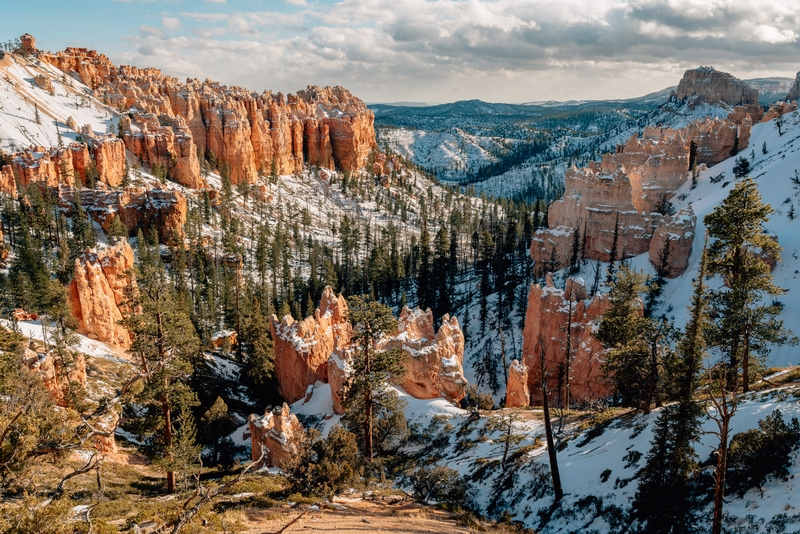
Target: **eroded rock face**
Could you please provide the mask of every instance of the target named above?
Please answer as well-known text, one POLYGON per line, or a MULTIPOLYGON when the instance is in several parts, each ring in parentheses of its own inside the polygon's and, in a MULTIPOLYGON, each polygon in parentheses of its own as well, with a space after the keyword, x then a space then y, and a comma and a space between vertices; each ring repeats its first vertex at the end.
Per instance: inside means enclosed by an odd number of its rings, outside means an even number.
POLYGON ((132 284, 128 271, 133 268, 134 262, 133 250, 126 240, 120 240, 113 246, 100 249, 87 249, 75 262, 74 276, 70 286, 70 302, 73 312, 79 323, 79 333, 106 343, 114 347, 125 349, 129 348, 131 343, 130 333, 117 323, 125 317, 124 302, 127 297, 126 292, 132 284))
POLYGON ((281 394, 290 404, 305 396, 308 387, 318 381, 328 382, 328 361, 332 353, 338 349, 341 353, 349 345, 352 328, 346 319, 347 305, 343 296, 336 296, 329 285, 323 292, 319 308, 315 311, 315 316, 296 322, 289 314, 279 321, 275 315, 271 315, 271 327, 275 357, 275 374, 279 384, 281 394))
POLYGON ((538 275, 569 265, 576 236, 581 245, 585 239, 585 259, 609 261, 614 238, 614 228, 618 226, 617 260, 648 252, 655 258, 663 243, 664 232, 667 226, 682 237, 675 244, 674 266, 669 269, 670 276, 676 276, 684 270, 691 248, 695 218, 690 216, 680 219, 680 224, 665 219, 662 208, 689 177, 691 151, 694 143, 695 157, 691 163, 699 165, 712 164, 728 158, 737 145, 740 151, 748 145, 754 119, 745 108, 737 108, 735 119, 709 119, 693 123, 684 129, 658 128, 645 128, 641 137, 634 135, 623 145, 619 145, 614 154, 605 154, 600 162, 592 162, 584 169, 574 167, 566 171, 564 196, 551 204, 548 216, 548 228, 538 230, 532 240, 530 251, 538 275), (651 241, 657 233, 660 240, 654 245, 651 241))
POLYGON ((411 309, 404 307, 399 317, 397 334, 384 339, 378 345, 377 349, 402 349, 407 355, 403 362, 405 373, 400 380, 401 387, 410 395, 420 399, 445 398, 456 403, 464 398, 467 382, 463 372, 464 337, 456 318, 445 314, 438 332, 434 333, 433 316, 431 310, 411 309))
POLYGON ((203 153, 213 153, 216 159, 227 164, 234 183, 254 182, 260 172, 287 174, 302 169, 304 163, 352 171, 363 167, 369 153, 376 145, 372 113, 363 102, 341 87, 310 87, 287 96, 266 92, 258 94, 239 87, 227 87, 209 80, 188 79, 183 83, 152 68, 142 69, 129 66, 114 66, 105 55, 82 48, 68 48, 55 54, 40 53, 39 58, 71 75, 75 75, 114 106, 124 109, 135 109, 125 137, 126 147, 143 161, 159 163, 175 161, 175 180, 189 186, 199 180, 199 169, 191 159, 198 146, 203 153))
POLYGON ((723 103, 733 106, 752 104, 758 104, 758 91, 752 88, 742 81, 727 73, 721 72, 709 67, 699 67, 701 68, 687 70, 679 84, 677 90, 670 96, 677 100, 687 102, 691 108, 702 102, 713 104, 723 103))
POLYGON ((528 367, 523 363, 516 359, 511 362, 508 371, 508 380, 506 390, 506 400, 505 404, 507 408, 520 407, 524 407, 530 405, 530 395, 528 383, 528 367))
POLYGON ((23 364, 40 376, 46 389, 50 392, 52 399, 60 406, 67 406, 66 400, 71 382, 81 386, 86 386, 86 371, 85 360, 82 354, 78 353, 71 354, 68 369, 62 369, 60 360, 52 351, 47 353, 38 353, 27 347, 23 356, 23 364))
POLYGON ((548 274, 546 286, 531 285, 529 295, 523 334, 522 362, 528 369, 528 386, 532 402, 536 404, 541 397, 541 350, 543 346, 546 371, 549 375, 548 382, 549 399, 554 402, 561 398, 566 364, 566 335, 564 327, 568 324, 570 304, 572 300, 570 372, 570 403, 576 403, 603 398, 611 393, 612 387, 602 374, 603 346, 591 335, 601 316, 610 307, 606 295, 597 295, 589 301, 582 280, 568 279, 564 290, 553 287, 552 279, 548 274))
POLYGON ((669 241, 670 245, 667 251, 666 278, 674 278, 682 274, 687 269, 692 248, 696 223, 696 216, 690 205, 673 216, 666 215, 662 217, 652 236, 649 247, 649 258, 652 264, 658 269, 662 262, 662 255, 665 250, 665 242, 669 241))
POLYGON ((259 462, 256 467, 282 467, 286 460, 298 454, 303 437, 303 428, 296 416, 290 410, 289 406, 285 403, 271 410, 267 409, 262 417, 251 414, 248 419, 248 424, 251 441, 251 458, 253 462, 259 462))
POLYGON ((800 99, 800 73, 799 71, 794 82, 790 89, 787 93, 785 100, 796 100, 800 99))
POLYGON ((77 178, 85 185, 89 167, 94 164, 101 182, 111 186, 119 186, 122 182, 125 164, 125 147, 121 140, 110 135, 90 140, 88 144, 73 143, 66 147, 58 148, 33 147, 13 154, 11 165, 7 165, 0 169, 0 192, 13 197, 17 197, 17 179, 23 188, 35 183, 53 187, 60 185, 72 186, 77 178))
MULTIPOLYGON (((148 189, 140 187, 128 187, 123 190, 107 190, 100 188, 92 190, 82 190, 78 192, 82 206, 93 220, 101 225, 104 231, 108 231, 114 218, 118 217, 130 236, 135 236, 140 228, 147 234, 151 228, 157 228, 160 242, 168 244, 173 242, 175 237, 181 238, 184 234, 184 225, 187 219, 188 205, 184 194, 176 190, 148 189)), ((71 187, 59 187, 57 192, 60 206, 64 209, 68 216, 72 215, 74 191, 71 187)))

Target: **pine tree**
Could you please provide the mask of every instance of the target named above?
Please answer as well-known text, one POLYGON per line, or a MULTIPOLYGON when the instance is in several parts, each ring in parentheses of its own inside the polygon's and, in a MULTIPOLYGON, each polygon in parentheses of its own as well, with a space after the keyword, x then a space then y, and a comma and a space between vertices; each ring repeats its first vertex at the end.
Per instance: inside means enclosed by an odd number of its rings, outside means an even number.
MULTIPOLYGON (((139 290, 130 298, 129 307, 137 312, 122 322, 132 333, 134 341, 129 351, 149 378, 135 400, 140 406, 147 408, 148 417, 143 421, 142 434, 148 439, 152 456, 161 458, 167 472, 167 490, 173 493, 176 489, 176 464, 180 459, 176 456, 179 451, 173 441, 175 430, 173 417, 199 404, 196 395, 187 382, 192 373, 192 362, 198 358, 200 346, 194 327, 175 294, 174 288, 157 253, 149 251, 145 243, 140 241, 140 263, 135 274, 139 290)), ((183 441, 181 447, 186 446, 189 441, 183 441)))
POLYGON ((616 215, 612 244, 609 256, 609 264, 607 274, 606 283, 610 284, 614 277, 615 263, 617 261, 619 230, 619 214, 617 211, 616 215))
POLYGON ((400 349, 376 350, 376 342, 386 334, 396 330, 397 322, 389 307, 365 296, 348 297, 348 320, 353 326, 352 341, 356 350, 345 405, 347 412, 345 418, 346 426, 363 439, 365 459, 371 464, 374 454, 374 445, 382 423, 395 424, 402 416, 402 408, 403 402, 389 385, 389 380, 402 375, 404 371, 401 361, 404 353, 400 349))
POLYGON ((763 299, 781 294, 783 290, 774 284, 769 265, 761 257, 766 255, 779 261, 781 248, 776 241, 767 234, 764 226, 773 210, 768 204, 763 204, 754 179, 748 178, 737 183, 726 199, 704 218, 711 241, 708 253, 708 276, 720 275, 728 286, 712 292, 711 306, 718 319, 710 335, 712 345, 719 348, 727 358, 727 389, 734 392, 737 388, 738 372, 742 370, 742 385, 744 393, 749 390, 750 370, 757 363, 752 356, 766 356, 770 345, 793 344, 797 341, 790 332, 783 328, 783 322, 777 318, 783 306, 775 300, 765 305, 763 299))
POLYGON ((417 279, 417 302, 419 307, 423 309, 433 308, 434 304, 434 289, 431 282, 431 254, 428 229, 426 221, 423 220, 423 226, 421 231, 419 249, 419 267, 417 279))
POLYGON ((707 254, 704 246, 698 274, 694 281, 694 291, 689 310, 689 321, 678 345, 677 357, 672 365, 673 387, 678 402, 664 409, 656 421, 650 451, 646 458, 646 464, 637 474, 639 483, 632 508, 633 514, 643 525, 642 532, 686 532, 690 530, 689 510, 693 503, 690 494, 690 480, 697 468, 697 455, 693 447, 699 438, 701 429, 700 421, 703 411, 702 406, 694 397, 698 384, 698 377, 705 354, 705 333, 709 325, 707 313, 708 304, 707 289, 704 283, 707 263, 707 254))

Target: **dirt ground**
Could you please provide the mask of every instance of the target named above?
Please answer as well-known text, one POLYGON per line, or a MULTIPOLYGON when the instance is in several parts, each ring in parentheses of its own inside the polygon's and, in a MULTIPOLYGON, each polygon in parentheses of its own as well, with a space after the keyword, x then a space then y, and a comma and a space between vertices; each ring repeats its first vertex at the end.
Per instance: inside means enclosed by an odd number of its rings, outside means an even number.
POLYGON ((250 524, 246 534, 261 534, 323 532, 335 532, 343 534, 362 534, 376 532, 412 534, 425 534, 444 533, 465 534, 477 532, 460 524, 447 512, 426 507, 410 501, 371 501, 335 498, 332 505, 315 506, 303 505, 292 508, 288 506, 257 510, 250 513, 247 518, 250 524))

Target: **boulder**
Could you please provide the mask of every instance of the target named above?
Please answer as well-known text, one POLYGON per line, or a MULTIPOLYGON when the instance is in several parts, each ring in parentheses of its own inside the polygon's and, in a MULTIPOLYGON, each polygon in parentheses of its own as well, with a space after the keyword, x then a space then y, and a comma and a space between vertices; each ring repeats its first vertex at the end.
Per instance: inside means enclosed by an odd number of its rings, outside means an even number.
POLYGON ((518 360, 514 359, 509 366, 508 373, 508 381, 506 387, 506 397, 505 406, 509 408, 518 407, 524 407, 530 405, 530 394, 528 384, 528 369, 526 365, 518 360))
POLYGON ((134 282, 130 278, 129 271, 134 265, 133 251, 126 240, 119 240, 115 245, 104 248, 88 249, 75 261, 74 276, 69 289, 71 308, 79 323, 78 332, 118 348, 125 349, 129 348, 131 343, 131 334, 118 323, 126 316, 124 303, 127 297, 126 293, 134 282))
POLYGON ((282 406, 271 409, 267 409, 261 418, 252 413, 248 419, 248 425, 251 442, 251 460, 259 463, 255 467, 282 467, 286 461, 299 453, 299 448, 303 439, 303 428, 296 416, 290 410, 289 406, 285 402, 282 406))

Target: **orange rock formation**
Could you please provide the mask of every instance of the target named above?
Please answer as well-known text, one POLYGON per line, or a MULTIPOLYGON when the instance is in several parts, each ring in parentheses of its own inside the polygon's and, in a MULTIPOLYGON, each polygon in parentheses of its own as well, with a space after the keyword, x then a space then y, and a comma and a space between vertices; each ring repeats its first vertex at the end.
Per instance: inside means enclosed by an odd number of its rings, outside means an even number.
POLYGON ((528 383, 528 367, 523 363, 515 359, 510 363, 508 371, 508 379, 506 387, 506 397, 505 406, 509 408, 518 407, 524 407, 530 405, 530 393, 528 383))
POLYGON ((86 386, 86 369, 84 357, 79 353, 73 353, 70 357, 69 369, 62 369, 60 360, 51 352, 45 354, 37 352, 27 348, 23 356, 23 364, 40 376, 46 389, 50 392, 52 398, 59 406, 66 406, 66 397, 71 383, 82 386, 86 386))
POLYGON ((328 360, 335 349, 342 353, 350 341, 352 327, 346 319, 347 305, 343 296, 336 296, 329 285, 324 291, 314 317, 309 317, 301 321, 295 321, 289 314, 280 320, 275 315, 271 315, 271 329, 274 342, 275 364, 275 374, 279 384, 281 394, 290 404, 305 396, 308 387, 318 381, 328 382, 328 360))
POLYGON ((79 323, 79 332, 93 339, 105 342, 114 347, 126 349, 131 345, 130 333, 117 323, 125 317, 123 302, 127 297, 126 292, 132 283, 128 271, 133 268, 134 262, 133 251, 127 241, 121 239, 113 246, 101 249, 87 249, 75 262, 75 270, 73 279, 70 285, 70 302, 73 312, 79 323))
POLYGON ((260 172, 286 174, 301 169, 305 163, 351 171, 363 167, 369 153, 376 145, 372 113, 363 102, 341 87, 310 87, 287 96, 266 92, 258 94, 239 87, 227 87, 209 80, 187 79, 184 84, 154 68, 141 69, 129 66, 114 66, 106 56, 84 48, 68 48, 55 54, 40 52, 38 57, 71 75, 75 72, 83 82, 119 109, 132 110, 130 123, 124 123, 126 147, 145 163, 167 164, 175 180, 191 187, 202 186, 196 156, 196 147, 228 165, 233 183, 254 182, 260 172))
POLYGON ((251 441, 251 457, 253 462, 259 462, 256 467, 282 467, 286 460, 298 454, 303 437, 303 428, 296 416, 291 412, 289 406, 285 403, 281 406, 266 410, 263 417, 258 417, 252 413, 248 419, 248 425, 251 441))
POLYGON ((550 374, 548 380, 549 397, 554 401, 561 397, 566 365, 566 338, 565 327, 569 320, 570 299, 572 303, 570 371, 570 403, 577 403, 607 397, 612 391, 610 384, 605 380, 601 369, 602 363, 603 347, 591 334, 603 313, 608 309, 609 303, 606 295, 597 295, 590 301, 581 280, 568 279, 564 290, 553 287, 552 277, 548 274, 546 286, 531 285, 529 295, 523 334, 522 362, 528 369, 528 385, 533 403, 541 398, 541 346, 544 348, 546 370, 550 374))

